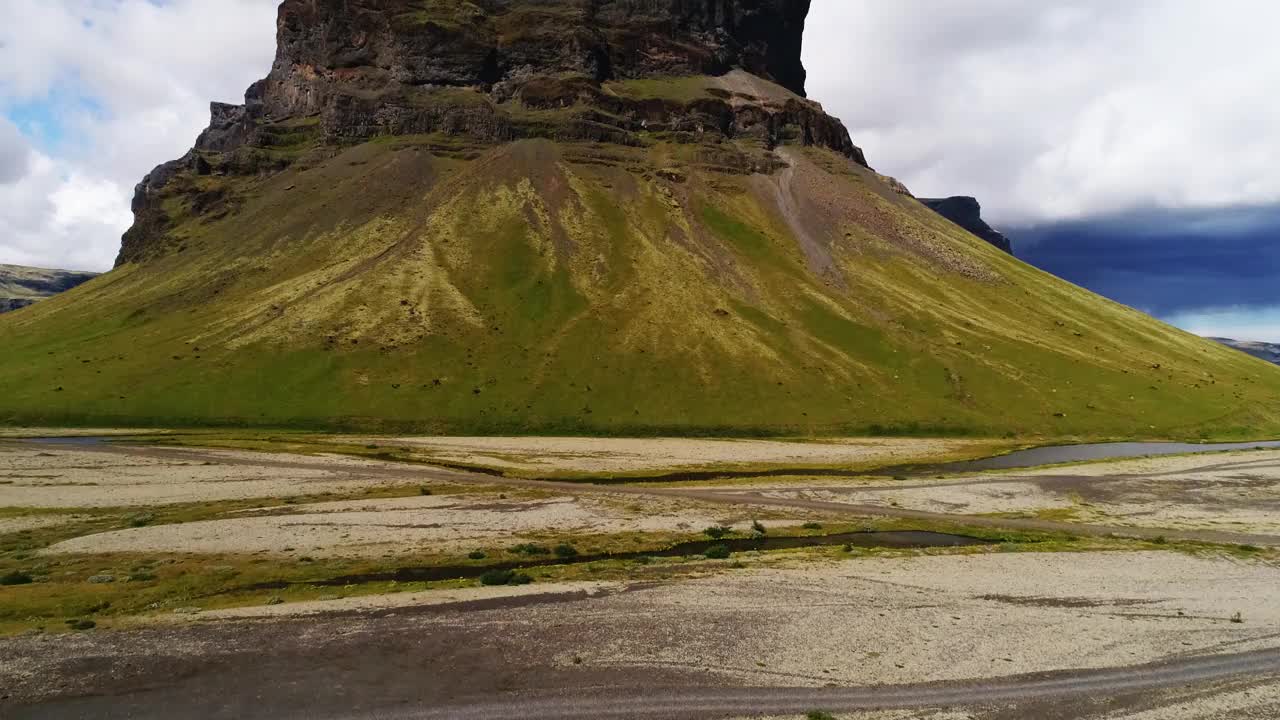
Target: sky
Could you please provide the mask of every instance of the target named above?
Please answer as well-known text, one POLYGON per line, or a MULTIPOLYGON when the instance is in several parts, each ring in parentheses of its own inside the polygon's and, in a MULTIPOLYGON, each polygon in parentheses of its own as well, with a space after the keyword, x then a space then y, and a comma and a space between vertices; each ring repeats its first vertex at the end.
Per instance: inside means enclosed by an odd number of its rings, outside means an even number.
MULTIPOLYGON (((1280 102, 1269 81, 1280 76, 1280 50, 1273 41, 1280 5, 1269 0, 900 0, 814 0, 805 44, 810 96, 841 118, 878 171, 897 177, 919 196, 974 195, 982 202, 987 219, 1013 238, 1018 255, 1056 274, 1196 332, 1280 342, 1280 289, 1272 289, 1280 254, 1280 102)), ((273 56, 276 0, 3 0, 0 9, 0 262, 92 270, 109 269, 131 219, 129 201, 135 184, 155 165, 182 156, 208 121, 208 101, 238 101, 249 84, 267 73, 273 56)))
POLYGON ((268 72, 274 53, 276 0, 0 0, 0 262, 72 269, 105 270, 112 266, 123 233, 132 222, 130 206, 134 186, 156 165, 183 155, 209 120, 210 100, 239 101, 248 85, 268 72))

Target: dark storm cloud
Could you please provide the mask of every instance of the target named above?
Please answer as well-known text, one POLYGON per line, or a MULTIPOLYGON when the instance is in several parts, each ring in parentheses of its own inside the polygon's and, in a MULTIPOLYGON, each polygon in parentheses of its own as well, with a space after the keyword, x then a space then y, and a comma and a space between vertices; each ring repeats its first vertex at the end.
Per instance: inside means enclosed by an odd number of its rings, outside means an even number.
POLYGON ((1091 290, 1163 318, 1203 308, 1240 307, 1266 307, 1280 304, 1280 206, 1271 206, 1206 210, 1151 210, 1024 228, 1007 228, 1020 258, 1091 290))

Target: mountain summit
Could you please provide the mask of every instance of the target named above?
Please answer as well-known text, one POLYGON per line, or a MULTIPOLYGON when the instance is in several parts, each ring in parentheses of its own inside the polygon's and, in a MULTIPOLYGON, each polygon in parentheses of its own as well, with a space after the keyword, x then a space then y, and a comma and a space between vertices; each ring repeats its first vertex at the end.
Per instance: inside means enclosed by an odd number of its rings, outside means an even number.
MULTIPOLYGON (((791 138, 831 149, 866 164, 843 125, 803 98, 806 73, 799 56, 808 0, 539 0, 484 0, 480 2, 389 0, 288 0, 280 6, 277 56, 269 76, 248 89, 244 105, 212 104, 212 122, 186 157, 159 167, 139 185, 134 207, 139 223, 125 237, 118 264, 148 259, 174 248, 163 204, 168 181, 178 172, 254 174, 288 164, 279 149, 297 147, 310 137, 335 146, 381 137, 439 133, 488 145, 528 138, 602 142, 640 148, 658 134, 680 141, 749 138, 771 147, 791 138), (210 164, 209 152, 222 156, 217 168, 210 164)), ((745 148, 726 146, 714 161, 740 171, 774 170, 779 160, 745 148)))
POLYGON ((1264 363, 1174 329, 1027 266, 936 214, 870 167, 842 124, 805 96, 800 50, 808 0, 288 0, 280 6, 277 57, 267 78, 249 88, 243 105, 213 104, 212 123, 185 157, 158 167, 140 185, 115 271, 0 322, 0 421, 137 424, 216 423, 443 432, 608 433, 920 433, 1217 436, 1280 432, 1280 372, 1264 363))

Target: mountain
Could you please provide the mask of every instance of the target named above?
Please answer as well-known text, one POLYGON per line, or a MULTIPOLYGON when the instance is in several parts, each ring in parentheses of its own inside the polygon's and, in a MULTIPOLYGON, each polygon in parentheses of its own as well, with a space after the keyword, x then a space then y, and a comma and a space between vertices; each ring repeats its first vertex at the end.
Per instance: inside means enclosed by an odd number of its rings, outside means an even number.
POLYGON ((243 105, 214 104, 211 124, 184 158, 158 167, 136 189, 134 216, 115 271, 22 313, 0 318, 0 420, 26 423, 225 424, 455 433, 984 434, 1226 436, 1280 433, 1280 371, 1037 271, 942 218, 871 169, 841 123, 805 96, 800 51, 808 3, 802 0, 362 0, 289 0, 280 6, 278 53, 268 77, 249 88, 243 105))
POLYGON ((0 264, 0 313, 16 310, 30 305, 38 301, 73 288, 97 276, 97 273, 44 269, 21 266, 0 264))
POLYGON ((1013 254, 1012 244, 1009 239, 986 223, 981 214, 981 206, 975 198, 964 196, 954 196, 947 198, 920 199, 920 202, 962 228, 1007 253, 1013 254))
POLYGON ((1241 351, 1271 363, 1280 364, 1280 344, 1252 341, 1241 341, 1225 338, 1216 338, 1209 338, 1214 341, 1241 351))

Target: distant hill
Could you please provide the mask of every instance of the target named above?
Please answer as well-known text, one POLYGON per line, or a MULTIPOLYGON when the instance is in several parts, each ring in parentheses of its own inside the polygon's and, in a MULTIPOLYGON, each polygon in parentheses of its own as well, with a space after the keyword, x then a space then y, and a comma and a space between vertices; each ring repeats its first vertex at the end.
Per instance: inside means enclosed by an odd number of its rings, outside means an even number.
POLYGON ((921 198, 920 202, 957 225, 1005 252, 1013 255, 1012 243, 1010 239, 990 226, 982 217, 980 204, 975 198, 966 196, 954 196, 946 198, 921 198))
POLYGON ((25 307, 43 299, 71 289, 97 276, 97 273, 73 271, 55 270, 0 264, 0 313, 12 311, 25 307))
POLYGON ((0 318, 0 423, 223 424, 449 433, 806 435, 949 434, 1072 437, 1236 437, 1280 434, 1280 371, 1032 268, 943 218, 873 171, 842 123, 805 95, 801 42, 808 0, 489 0, 470 2, 287 0, 280 7, 278 54, 269 77, 249 87, 244 105, 213 105, 210 125, 186 156, 157 168, 139 184, 116 270, 66 294, 0 318))
POLYGON ((1215 338, 1210 339, 1272 363, 1280 364, 1280 344, 1252 341, 1241 341, 1225 338, 1215 338))

